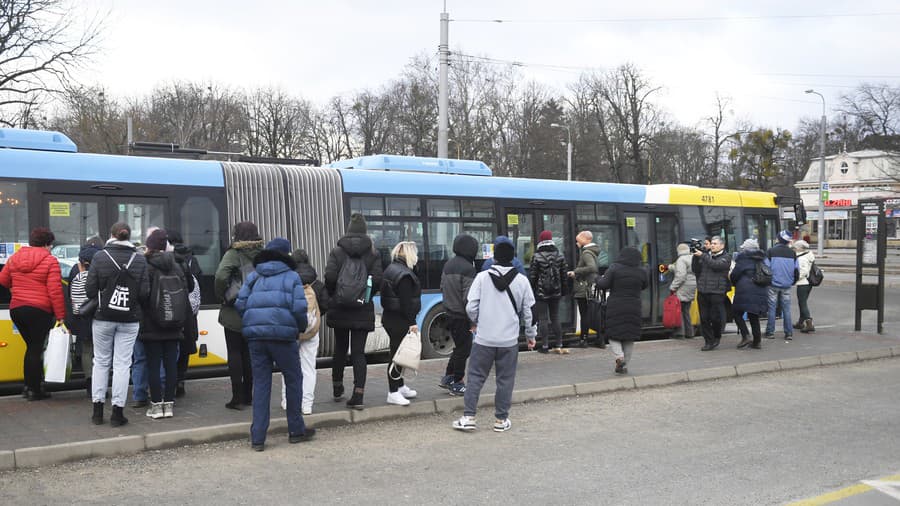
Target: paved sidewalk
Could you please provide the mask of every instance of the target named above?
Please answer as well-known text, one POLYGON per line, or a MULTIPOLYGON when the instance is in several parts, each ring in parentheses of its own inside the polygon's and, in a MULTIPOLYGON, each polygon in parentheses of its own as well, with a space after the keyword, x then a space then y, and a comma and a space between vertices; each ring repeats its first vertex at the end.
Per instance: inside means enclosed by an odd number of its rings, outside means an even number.
MULTIPOLYGON (((635 388, 718 378, 791 368, 806 367, 876 358, 900 357, 900 336, 865 333, 848 333, 843 329, 823 329, 813 334, 795 334, 794 342, 786 343, 781 339, 763 340, 763 350, 736 350, 738 338, 734 332, 725 336, 719 349, 712 352, 700 352, 701 339, 656 341, 638 343, 626 377, 613 374, 613 355, 607 349, 572 349, 569 355, 544 355, 533 352, 521 352, 514 402, 555 398, 627 388, 635 388)), ((91 425, 91 403, 82 391, 59 392, 47 401, 27 402, 16 395, 0 399, 0 470, 46 465, 96 456, 113 455, 201 442, 247 437, 251 416, 250 409, 239 412, 225 409, 224 404, 231 395, 228 378, 188 381, 186 397, 177 401, 174 419, 152 420, 144 416, 144 409, 125 408, 130 424, 119 428, 91 425)), ((312 426, 324 426, 422 414, 445 413, 448 426, 452 418, 451 412, 462 407, 462 398, 450 398, 437 384, 444 371, 446 360, 423 361, 419 375, 408 381, 420 396, 408 407, 387 406, 385 400, 387 391, 385 365, 369 366, 364 411, 351 411, 331 398, 330 370, 319 369, 314 414, 305 418, 312 426)), ((272 432, 285 432, 286 425, 280 405, 280 378, 276 375, 273 383, 272 432)), ((482 396, 484 406, 492 403, 493 381, 489 379, 482 396)), ((348 392, 352 386, 352 373, 348 367, 345 382, 348 392)), ((482 416, 493 416, 492 409, 482 410, 482 416)))

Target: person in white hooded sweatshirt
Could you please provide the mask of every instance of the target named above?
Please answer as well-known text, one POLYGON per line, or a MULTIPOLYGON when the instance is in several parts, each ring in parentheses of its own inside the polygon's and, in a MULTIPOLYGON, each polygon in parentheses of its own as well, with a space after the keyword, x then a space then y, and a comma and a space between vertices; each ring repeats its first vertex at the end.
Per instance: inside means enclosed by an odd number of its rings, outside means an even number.
POLYGON ((532 322, 532 310, 535 300, 529 280, 512 266, 516 248, 507 236, 498 236, 494 243, 494 263, 489 270, 478 273, 469 289, 466 308, 467 314, 475 326, 474 337, 467 370, 468 383, 464 397, 464 415, 452 424, 454 429, 466 431, 476 430, 476 409, 481 390, 492 367, 496 367, 495 420, 493 431, 503 432, 512 428, 508 416, 516 374, 520 320, 524 323, 527 345, 530 350, 535 347, 536 329, 532 322))

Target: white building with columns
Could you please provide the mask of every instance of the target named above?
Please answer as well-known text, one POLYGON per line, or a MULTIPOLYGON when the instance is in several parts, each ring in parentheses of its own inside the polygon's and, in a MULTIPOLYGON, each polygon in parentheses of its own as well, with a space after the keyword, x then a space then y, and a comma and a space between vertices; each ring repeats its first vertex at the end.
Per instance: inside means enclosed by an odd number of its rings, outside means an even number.
POLYGON ((900 153, 871 150, 848 152, 825 157, 825 181, 828 185, 829 195, 823 206, 819 205, 819 184, 820 158, 813 159, 804 178, 795 185, 806 208, 808 225, 804 227, 804 235, 808 234, 814 243, 818 240, 818 214, 824 209, 826 247, 855 247, 856 231, 858 220, 857 208, 859 199, 878 198, 893 199, 887 206, 887 236, 890 244, 900 244, 900 176, 900 153))

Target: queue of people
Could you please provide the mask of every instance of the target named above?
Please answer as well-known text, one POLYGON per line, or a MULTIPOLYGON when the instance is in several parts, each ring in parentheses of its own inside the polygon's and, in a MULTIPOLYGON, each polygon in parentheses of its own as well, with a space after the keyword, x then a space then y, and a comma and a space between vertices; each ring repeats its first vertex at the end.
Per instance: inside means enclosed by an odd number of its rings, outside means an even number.
MULTIPOLYGON (((344 369, 349 354, 353 372, 353 389, 345 405, 363 410, 367 370, 365 352, 367 335, 375 329, 374 295, 381 294, 382 324, 389 337, 391 360, 407 335, 420 333, 416 318, 421 309, 421 283, 417 274, 418 249, 414 241, 401 241, 391 250, 390 263, 383 269, 362 215, 353 214, 343 235, 331 251, 321 280, 303 249, 294 249, 287 239, 275 238, 266 243, 253 222, 240 222, 233 228, 233 241, 215 272, 215 293, 221 303, 219 321, 225 329, 231 397, 224 407, 239 410, 252 405, 251 447, 263 451, 268 427, 273 364, 282 371, 281 407, 287 412, 290 443, 309 441, 316 431, 303 422, 313 409, 320 330, 326 325, 334 330, 335 341, 331 374, 334 401, 344 400, 344 369)), ((188 356, 197 351, 200 268, 176 230, 151 230, 141 251, 131 240, 131 228, 125 223, 115 223, 105 244, 86 244, 64 284, 57 261, 49 252, 55 236, 46 228, 33 229, 28 246, 13 255, 0 272, 0 284, 12 289, 11 316, 26 343, 24 396, 33 401, 48 397, 42 386, 41 356, 44 338, 55 323, 66 322, 79 343, 96 424, 103 424, 110 370, 112 374, 110 425, 128 424, 124 411, 130 377, 134 383, 135 407, 147 407, 146 415, 153 419, 174 417, 175 398, 183 396, 188 356)), ((451 425, 461 431, 475 430, 478 398, 491 369, 496 369, 495 432, 510 430, 509 409, 516 374, 520 327, 524 329, 529 350, 542 338, 538 351, 564 353, 558 305, 572 281, 582 323, 590 320, 588 301, 597 292, 606 293, 604 328, 597 344, 608 341, 614 356, 614 373, 627 374, 635 343, 641 336, 643 312, 641 292, 650 285, 641 250, 624 247, 601 276, 597 260, 599 249, 588 230, 578 233, 579 260, 571 271, 548 230, 542 232, 526 276, 511 239, 499 235, 494 242, 489 267, 476 274, 477 240, 460 233, 453 242, 455 257, 443 266, 441 286, 450 334, 456 346, 438 386, 464 398, 465 413, 451 425)), ((726 293, 735 288, 731 310, 741 338, 738 348, 761 349, 760 315, 768 314, 765 337, 773 336, 776 310, 783 316, 785 340, 790 342, 792 330, 815 331, 807 303, 812 287, 806 280, 815 259, 805 241, 790 243, 790 233, 779 233, 779 244, 764 253, 755 239, 746 239, 732 261, 720 236, 709 237, 704 246, 679 244, 670 288, 681 304, 683 318, 675 338, 691 338, 694 330, 689 311, 696 292, 705 352, 719 347, 724 323, 726 293), (800 319, 792 325, 789 290, 797 285, 800 319)), ((404 379, 402 368, 391 367, 387 376, 387 404, 407 407, 418 395, 404 379)), ((582 324, 579 343, 587 342, 591 325, 582 324)))

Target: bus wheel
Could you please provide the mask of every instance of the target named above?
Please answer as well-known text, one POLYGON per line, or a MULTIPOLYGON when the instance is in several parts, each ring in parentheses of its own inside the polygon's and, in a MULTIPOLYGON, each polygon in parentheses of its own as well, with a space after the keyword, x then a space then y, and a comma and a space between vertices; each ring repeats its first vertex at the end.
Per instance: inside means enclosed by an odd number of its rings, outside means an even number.
POLYGON ((448 318, 445 310, 443 304, 436 304, 429 312, 424 319, 423 323, 422 340, 422 359, 435 358, 442 358, 449 357, 454 348, 454 343, 448 327, 448 318))

